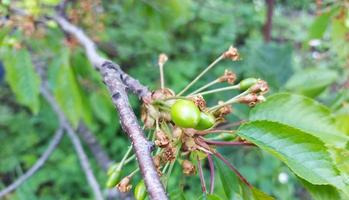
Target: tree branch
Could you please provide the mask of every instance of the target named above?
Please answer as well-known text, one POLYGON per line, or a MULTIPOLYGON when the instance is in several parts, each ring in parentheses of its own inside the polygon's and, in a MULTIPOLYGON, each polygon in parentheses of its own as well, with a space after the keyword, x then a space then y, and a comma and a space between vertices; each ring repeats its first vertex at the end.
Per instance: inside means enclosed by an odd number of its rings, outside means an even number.
POLYGON ((57 15, 52 18, 61 26, 62 30, 70 34, 74 35, 85 49, 87 56, 90 61, 101 74, 104 82, 108 88, 111 95, 113 103, 119 112, 121 124, 124 130, 128 135, 133 144, 133 148, 137 157, 140 169, 146 185, 149 194, 151 199, 162 200, 168 199, 163 186, 156 171, 151 155, 151 145, 146 139, 142 130, 139 125, 136 117, 130 105, 126 91, 126 88, 130 90, 141 98, 147 97, 150 93, 148 89, 133 78, 122 71, 118 65, 98 55, 95 45, 91 39, 80 29, 72 24, 62 17, 57 15))
POLYGON ((104 171, 107 171, 109 167, 113 162, 108 155, 102 148, 100 144, 98 142, 95 136, 90 132, 86 126, 86 125, 81 122, 79 125, 77 132, 82 139, 87 145, 96 159, 98 161, 97 162, 104 171))
POLYGON ((21 176, 14 182, 1 191, 0 192, 0 199, 6 195, 7 194, 15 190, 16 189, 37 172, 46 162, 50 156, 57 147, 61 140, 64 134, 63 129, 63 127, 60 127, 55 133, 48 145, 47 149, 45 151, 32 167, 25 173, 21 176))
POLYGON ((88 182, 93 191, 94 195, 95 200, 103 200, 103 196, 100 190, 100 188, 98 182, 97 182, 92 170, 86 154, 84 151, 81 143, 80 140, 69 123, 63 112, 62 112, 54 98, 49 91, 46 85, 44 81, 41 87, 41 93, 50 105, 59 118, 60 123, 64 128, 67 132, 67 134, 73 144, 75 150, 78 156, 79 161, 82 168, 84 172, 88 182))
POLYGON ((269 42, 271 39, 272 22, 273 13, 274 1, 275 0, 266 0, 267 6, 267 16, 266 21, 263 28, 264 36, 264 40, 265 42, 269 42))

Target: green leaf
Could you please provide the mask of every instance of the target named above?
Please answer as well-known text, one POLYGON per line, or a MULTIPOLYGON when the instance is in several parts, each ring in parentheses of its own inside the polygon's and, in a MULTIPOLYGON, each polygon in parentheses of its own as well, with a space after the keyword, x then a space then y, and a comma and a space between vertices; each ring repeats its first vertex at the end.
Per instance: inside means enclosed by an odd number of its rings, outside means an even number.
POLYGON ((18 50, 14 49, 10 49, 4 48, 1 54, 1 58, 3 59, 6 72, 6 79, 15 95, 18 102, 24 105, 29 107, 33 113, 38 113, 40 105, 39 95, 40 91, 40 78, 36 73, 33 65, 31 59, 29 52, 25 49, 20 49, 18 50))
POLYGON ((329 151, 336 166, 347 180, 349 180, 349 150, 347 149, 338 148, 334 147, 329 147, 329 151))
POLYGON ((217 159, 215 163, 217 168, 219 175, 223 188, 224 192, 228 199, 232 199, 234 195, 234 193, 238 193, 240 192, 239 183, 238 179, 235 174, 231 172, 227 166, 223 165, 222 161, 221 161, 217 159))
POLYGON ((330 200, 328 199, 342 200, 342 198, 340 196, 340 194, 336 188, 332 186, 328 185, 314 185, 300 178, 298 178, 298 179, 307 190, 310 194, 313 200, 330 200))
POLYGON ((95 113, 96 117, 102 121, 107 124, 111 123, 114 111, 113 107, 109 99, 105 94, 97 91, 96 91, 92 93, 89 98, 90 104, 92 107, 93 112, 95 113))
POLYGON ((307 96, 314 97, 315 97, 321 93, 331 84, 336 81, 336 80, 338 76, 335 70, 324 69, 310 68, 312 69, 308 69, 300 71, 295 74, 290 78, 286 84, 286 88, 288 89, 307 96))
POLYGON ((343 189, 345 186, 342 179, 339 174, 338 170, 334 166, 325 146, 319 139, 300 130, 280 123, 263 120, 264 121, 256 121, 245 124, 239 128, 238 135, 247 140, 252 142, 264 150, 275 156, 282 161, 297 175, 313 184, 322 185, 330 184, 338 188, 343 189))
POLYGON ((308 36, 309 39, 321 39, 323 36, 325 32, 330 21, 330 18, 332 14, 332 12, 328 11, 330 12, 325 12, 321 15, 317 16, 315 20, 313 22, 309 29, 308 36))
POLYGON ((255 200, 274 200, 274 198, 261 191, 256 188, 252 188, 252 194, 255 200))
POLYGON ((287 94, 288 93, 279 93, 269 97, 266 102, 260 104, 250 111, 250 121, 261 120, 267 120, 282 123, 299 129, 320 139, 325 143, 334 145, 338 147, 343 147, 348 143, 349 138, 340 131, 337 128, 330 112, 326 107, 311 99, 303 96, 287 94))
POLYGON ((77 126, 81 118, 83 113, 82 106, 83 104, 80 90, 78 85, 73 71, 70 66, 69 59, 69 49, 62 49, 61 54, 57 56, 56 60, 54 61, 50 67, 52 71, 50 74, 53 77, 50 77, 53 83, 52 86, 54 95, 58 103, 74 127, 78 127, 77 126))
POLYGON ((213 194, 208 194, 206 199, 209 200, 222 200, 222 198, 217 195, 213 194))

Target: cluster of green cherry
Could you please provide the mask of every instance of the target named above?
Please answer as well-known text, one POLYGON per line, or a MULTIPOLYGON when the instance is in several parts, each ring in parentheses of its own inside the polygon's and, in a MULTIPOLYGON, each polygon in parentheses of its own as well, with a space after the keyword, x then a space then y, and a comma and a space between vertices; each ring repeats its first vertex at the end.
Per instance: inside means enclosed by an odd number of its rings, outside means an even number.
MULTIPOLYGON (((190 83, 181 91, 177 95, 170 89, 165 87, 163 69, 168 57, 164 54, 160 54, 158 63, 160 71, 160 76, 161 88, 153 92, 152 95, 143 99, 142 112, 142 120, 144 124, 144 129, 149 130, 148 139, 154 142, 157 148, 153 152, 153 160, 158 173, 166 189, 175 162, 181 165, 184 175, 196 175, 198 170, 202 189, 204 194, 213 193, 214 187, 214 164, 212 156, 215 156, 226 164, 248 187, 252 188, 251 184, 239 173, 237 169, 224 158, 215 148, 219 146, 231 146, 235 145, 250 146, 254 145, 240 138, 235 134, 235 130, 227 130, 225 116, 231 113, 232 109, 231 105, 235 103, 241 103, 252 106, 265 100, 264 95, 268 90, 268 86, 266 82, 262 80, 254 78, 247 78, 235 85, 236 75, 232 71, 226 70, 223 75, 187 95, 184 95, 199 79, 223 59, 239 60, 239 54, 236 48, 231 47, 221 55, 212 63, 207 67, 190 83), (226 101, 219 101, 217 105, 208 107, 204 98, 205 95, 232 90, 240 90, 241 93, 226 101), (210 187, 207 191, 201 162, 207 158, 210 170, 210 187), (227 82, 229 86, 210 90, 206 90, 214 84, 227 82)), ((138 168, 123 178, 121 180, 122 167, 136 158, 131 153, 132 147, 129 148, 122 160, 111 167, 108 173, 109 177, 107 184, 108 187, 116 187, 122 192, 129 192, 132 187, 132 178, 139 170, 138 168)), ((140 181, 135 187, 134 194, 136 200, 142 200, 146 198, 146 193, 144 182, 140 181)))

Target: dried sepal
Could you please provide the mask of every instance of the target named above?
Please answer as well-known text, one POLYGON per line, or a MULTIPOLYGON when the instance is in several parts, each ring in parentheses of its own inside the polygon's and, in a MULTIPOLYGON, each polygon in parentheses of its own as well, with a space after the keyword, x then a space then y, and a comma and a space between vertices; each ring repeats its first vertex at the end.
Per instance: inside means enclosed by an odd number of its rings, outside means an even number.
POLYGON ((156 100, 161 100, 171 97, 173 97, 175 94, 171 89, 167 88, 162 88, 164 89, 160 89, 153 91, 151 97, 153 101, 156 100))
POLYGON ((222 76, 218 78, 219 82, 226 82, 230 84, 233 84, 235 82, 236 78, 237 78, 235 73, 231 71, 226 69, 224 73, 224 75, 222 75, 222 76))
POLYGON ((182 129, 178 127, 174 127, 172 133, 174 138, 180 138, 181 137, 183 133, 182 129))
POLYGON ((188 160, 183 160, 182 165, 182 170, 184 174, 188 176, 193 175, 197 174, 196 173, 196 168, 194 164, 188 160))
POLYGON ((256 83, 249 89, 251 93, 260 93, 264 94, 264 93, 268 92, 269 88, 269 87, 266 81, 262 80, 258 80, 257 83, 256 83))
POLYGON ((128 192, 132 189, 132 185, 130 184, 131 178, 128 176, 124 177, 116 186, 116 188, 121 192, 126 193, 124 192, 128 192))
POLYGON ((248 94, 239 98, 238 101, 240 103, 246 104, 250 106, 251 107, 255 106, 258 103, 265 101, 265 97, 262 95, 258 95, 254 93, 249 93, 251 94, 248 94))
MULTIPOLYGON (((220 118, 218 117, 223 117, 231 113, 232 113, 232 109, 231 105, 226 105, 224 106, 223 106, 213 113, 215 117, 220 118)), ((224 103, 223 101, 219 101, 218 104, 219 105, 225 104, 224 103)))
POLYGON ((155 125, 156 119, 159 118, 160 113, 157 111, 155 107, 150 104, 143 104, 141 108, 141 120, 143 121, 144 125, 144 127, 148 129, 154 127, 155 125))
POLYGON ((160 129, 159 129, 155 131, 156 140, 155 141, 155 145, 159 146, 160 148, 164 148, 164 147, 168 146, 169 142, 170 142, 169 139, 165 133, 160 129))
POLYGON ((202 95, 196 95, 190 98, 201 111, 205 110, 207 106, 206 107, 206 102, 204 98, 203 99, 202 95))
POLYGON ((226 58, 228 58, 232 60, 232 61, 236 61, 240 59, 240 56, 237 49, 232 46, 231 45, 227 51, 223 53, 223 57, 226 58))
POLYGON ((171 144, 170 144, 165 147, 163 152, 162 153, 162 161, 167 162, 171 162, 175 161, 176 148, 174 146, 173 148, 171 144))

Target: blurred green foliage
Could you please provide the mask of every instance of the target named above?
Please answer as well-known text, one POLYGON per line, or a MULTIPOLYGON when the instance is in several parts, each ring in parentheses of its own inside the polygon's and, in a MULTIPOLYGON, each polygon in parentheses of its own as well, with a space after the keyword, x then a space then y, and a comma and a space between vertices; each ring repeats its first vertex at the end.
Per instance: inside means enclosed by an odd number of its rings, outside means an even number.
MULTIPOLYGON (((349 110, 348 106, 349 97, 347 80, 349 75, 348 65, 349 47, 348 43, 349 21, 349 12, 336 3, 330 3, 321 15, 316 15, 316 4, 308 1, 276 0, 273 20, 272 41, 268 43, 263 42, 262 28, 265 21, 266 7, 264 0, 245 1, 241 0, 230 1, 224 0, 171 0, 165 1, 103 0, 100 5, 91 6, 92 10, 84 10, 83 3, 92 1, 77 1, 69 8, 71 16, 78 10, 77 22, 97 41, 102 53, 111 57, 127 72, 152 89, 159 88, 159 75, 156 62, 158 55, 163 52, 169 55, 169 60, 165 67, 166 85, 177 92, 181 89, 199 72, 232 44, 238 48, 241 53, 242 60, 237 62, 225 61, 197 83, 197 87, 215 79, 228 69, 237 73, 239 80, 248 77, 261 78, 267 80, 271 87, 271 93, 282 91, 289 91, 315 98, 330 107, 341 129, 349 135, 349 110)), ((64 35, 54 23, 45 30, 43 36, 34 39, 24 33, 22 29, 10 30, 0 29, 0 57, 4 62, 6 73, 6 82, 2 81, 0 87, 0 189, 11 183, 34 163, 45 149, 47 142, 57 126, 56 117, 44 100, 40 98, 34 86, 40 81, 28 66, 37 61, 21 50, 15 51, 7 49, 15 43, 22 43, 31 47, 31 53, 47 64, 49 85, 60 105, 74 126, 82 119, 93 132, 113 160, 119 161, 124 153, 129 142, 121 130, 118 119, 105 88, 97 72, 92 69, 80 47, 63 40, 64 35), (24 79, 27 74, 32 74, 30 79, 24 79), (26 75, 15 74, 20 71, 26 75)), ((43 168, 7 199, 92 199, 89 189, 69 141, 65 138, 43 168)), ((243 148, 221 148, 220 152, 227 157, 255 187, 280 199, 310 199, 309 195, 303 188, 319 191, 315 186, 303 181, 299 181, 284 164, 260 150, 243 148), (281 173, 289 178, 284 183, 280 178, 281 173)), ((198 177, 184 177, 177 162, 173 172, 174 179, 170 179, 169 192, 171 199, 199 199, 201 191, 198 177)), ((235 196, 230 190, 244 190, 238 184, 235 176, 218 164, 217 168, 215 194, 224 199, 244 199, 244 196, 235 196)), ((38 1, 26 0, 17 4, 36 16, 51 13, 43 4, 53 5, 59 1, 52 0, 38 1)), ((247 119, 249 108, 240 105, 235 107, 230 120, 247 119)), ((235 94, 221 93, 209 97, 208 104, 213 104, 218 99, 227 99, 235 94)), ((106 174, 99 169, 95 161, 91 159, 94 169, 101 184, 106 181, 106 174)), ((136 97, 130 97, 135 110, 139 114, 139 106, 136 97)), ((126 169, 125 175, 133 169, 135 164, 126 169)), ((209 168, 205 165, 205 175, 209 168)), ((217 199, 212 196, 207 199, 217 199)))

